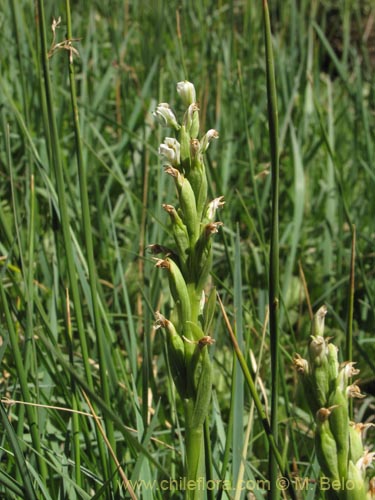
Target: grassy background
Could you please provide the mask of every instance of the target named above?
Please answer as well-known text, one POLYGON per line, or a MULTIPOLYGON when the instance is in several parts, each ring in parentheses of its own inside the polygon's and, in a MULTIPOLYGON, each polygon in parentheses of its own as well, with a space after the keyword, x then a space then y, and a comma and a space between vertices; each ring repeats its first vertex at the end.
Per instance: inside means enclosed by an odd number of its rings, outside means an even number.
MULTIPOLYGON (((39 37, 40 20, 35 17, 34 1, 7 1, 0 15, 2 56, 0 82, 0 170, 1 374, 2 416, 0 494, 5 498, 48 498, 125 498, 125 491, 94 418, 54 408, 63 407, 104 416, 109 442, 125 475, 133 481, 182 477, 183 423, 173 384, 169 377, 163 334, 153 329, 153 311, 170 307, 167 286, 146 250, 148 244, 170 242, 167 217, 160 204, 176 201, 172 184, 163 173, 156 151, 166 132, 155 125, 151 115, 158 102, 167 101, 180 113, 175 83, 186 78, 196 85, 203 129, 216 128, 221 135, 207 155, 211 197, 225 195, 226 205, 220 213, 225 227, 215 241, 213 278, 253 371, 256 359, 263 401, 270 399, 269 341, 264 326, 267 322, 270 183, 264 47, 261 2, 240 2, 94 1, 71 2, 73 44, 80 54, 74 60, 82 150, 77 149, 69 83, 69 50, 60 47, 49 60, 52 100, 46 90, 39 37), (88 207, 78 184, 83 175, 87 177, 88 207), (9 404, 6 398, 40 405, 9 404), (92 263, 88 236, 94 242, 92 263), (175 22, 178 7, 180 32, 175 22), (88 209, 91 224, 85 223, 88 209)), ((299 391, 291 361, 294 352, 304 353, 309 333, 308 299, 314 310, 324 302, 328 307, 327 327, 345 360, 352 226, 356 227, 356 273, 353 331, 353 356, 361 370, 362 387, 370 395, 354 407, 356 420, 371 420, 375 406, 374 275, 375 152, 374 147, 374 43, 369 2, 312 2, 292 0, 271 5, 280 125, 280 234, 282 391, 280 401, 280 442, 285 459, 301 477, 318 478, 319 472, 313 453, 311 420, 299 391), (301 269, 308 287, 302 287, 301 269)), ((211 441, 215 478, 227 478, 235 488, 237 481, 267 477, 268 446, 240 372, 233 368, 233 352, 219 309, 214 327, 215 388, 211 418, 211 441)), ((67 16, 65 2, 45 2, 48 47, 53 43, 51 20, 62 16, 55 43, 65 41, 67 16)), ((181 493, 142 487, 141 498, 179 498, 181 493)), ((318 498, 313 481, 304 498, 318 498)), ((367 433, 368 444, 374 441, 374 431, 367 433)), ((255 498, 264 498, 261 489, 254 490, 255 498)), ((235 496, 235 491, 223 492, 223 497, 235 496)))

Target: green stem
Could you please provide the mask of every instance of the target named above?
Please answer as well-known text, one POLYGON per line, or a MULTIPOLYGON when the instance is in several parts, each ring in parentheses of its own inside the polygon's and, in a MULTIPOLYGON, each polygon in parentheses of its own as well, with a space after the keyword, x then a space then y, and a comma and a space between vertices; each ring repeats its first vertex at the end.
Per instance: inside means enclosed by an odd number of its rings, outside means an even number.
POLYGON ((185 419, 185 447, 186 451, 185 464, 186 483, 185 500, 202 500, 204 496, 205 466, 204 447, 204 438, 203 425, 194 428, 191 424, 194 407, 194 400, 191 398, 184 401, 185 419))
MULTIPOLYGON (((348 311, 347 320, 346 343, 346 361, 352 361, 353 357, 353 324, 354 302, 355 278, 355 259, 356 237, 356 227, 353 223, 352 228, 352 245, 351 252, 350 271, 350 275, 348 297, 348 311)), ((352 421, 353 418, 353 401, 350 397, 349 404, 349 416, 352 421)))
MULTIPOLYGON (((278 123, 276 86, 271 35, 270 19, 267 0, 263 0, 264 23, 266 56, 268 114, 269 132, 272 172, 272 211, 270 253, 269 284, 270 324, 271 368, 272 387, 271 404, 271 429, 276 446, 278 441, 278 408, 279 386, 279 222, 279 170, 278 123)), ((269 460, 270 489, 269 498, 273 500, 279 498, 280 491, 277 487, 277 462, 275 454, 271 449, 269 460)))
MULTIPOLYGON (((209 419, 206 417, 204 424, 204 442, 205 470, 207 483, 209 481, 213 481, 214 477, 213 474, 213 463, 212 450, 210 436, 210 430, 209 419)), ((214 490, 214 488, 207 489, 207 500, 215 500, 215 495, 214 490)))

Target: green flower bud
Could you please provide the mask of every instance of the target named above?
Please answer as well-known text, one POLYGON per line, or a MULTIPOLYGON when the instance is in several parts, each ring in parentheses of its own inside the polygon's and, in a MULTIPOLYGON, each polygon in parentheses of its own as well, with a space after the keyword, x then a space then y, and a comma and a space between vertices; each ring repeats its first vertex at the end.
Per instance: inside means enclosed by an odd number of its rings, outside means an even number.
POLYGON ((339 473, 337 461, 337 448, 335 439, 330 429, 329 420, 333 410, 337 411, 334 406, 330 408, 321 408, 316 415, 317 426, 315 436, 315 443, 317 458, 323 474, 331 480, 335 480, 339 478, 339 473))
POLYGON ((192 139, 196 138, 198 136, 199 132, 200 123, 199 120, 199 110, 198 110, 193 113, 193 115, 192 124, 190 130, 190 135, 192 139))
POLYGON ((197 103, 193 103, 189 105, 188 109, 185 114, 183 123, 185 126, 187 131, 192 139, 196 139, 199 132, 199 108, 197 103))
POLYGON ((311 328, 311 336, 315 337, 316 336, 323 336, 324 334, 324 329, 325 317, 327 313, 327 307, 324 305, 322 305, 315 314, 312 321, 311 328))
POLYGON ((177 91, 179 95, 182 100, 183 104, 187 107, 196 102, 196 93, 194 85, 192 83, 185 80, 177 83, 177 91))

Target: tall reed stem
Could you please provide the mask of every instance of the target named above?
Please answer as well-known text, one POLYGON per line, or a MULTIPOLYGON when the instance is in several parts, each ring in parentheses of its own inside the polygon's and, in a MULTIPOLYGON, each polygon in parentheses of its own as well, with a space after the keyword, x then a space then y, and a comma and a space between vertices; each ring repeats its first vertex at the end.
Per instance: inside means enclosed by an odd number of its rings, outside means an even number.
MULTIPOLYGON (((83 159, 82 144, 79 119, 79 111, 77 103, 73 53, 69 51, 69 72, 70 90, 76 149, 76 154, 79 180, 80 194, 80 198, 82 210, 82 221, 86 250, 91 297, 97 346, 98 351, 100 374, 100 382, 103 398, 106 404, 110 407, 110 391, 108 381, 108 373, 104 347, 105 339, 99 308, 98 299, 98 280, 94 257, 93 241, 88 192, 87 177, 83 159)), ((105 417, 105 422, 108 440, 113 450, 115 449, 114 427, 112 421, 107 417, 105 417)), ((67 36, 68 40, 72 40, 70 1, 66 0, 67 26, 67 36)), ((111 471, 110 475, 113 479, 116 474, 116 465, 113 460, 110 460, 110 465, 111 471)), ((116 483, 114 479, 113 484, 114 489, 116 489, 116 483)))
MULTIPOLYGON (((271 428, 276 446, 278 442, 278 409, 279 387, 279 158, 277 101, 270 21, 267 0, 263 0, 264 24, 266 59, 267 85, 268 114, 269 134, 271 157, 272 187, 272 208, 269 277, 270 332, 272 393, 271 400, 271 428)), ((279 496, 279 491, 277 487, 277 463, 275 454, 271 449, 269 462, 270 488, 269 499, 276 500, 279 496)))
MULTIPOLYGON (((68 274, 70 289, 74 307, 74 314, 76 319, 83 363, 86 377, 89 386, 92 391, 94 390, 92 373, 90 363, 80 296, 78 282, 74 260, 73 246, 70 231, 71 232, 67 201, 65 191, 65 185, 57 126, 53 100, 53 94, 50 76, 50 69, 48 57, 48 52, 44 8, 44 4, 43 0, 38 0, 37 5, 37 16, 41 51, 42 69, 44 84, 44 94, 48 117, 48 132, 50 136, 50 147, 49 156, 54 168, 56 179, 59 210, 68 274)), ((107 477, 107 461, 102 439, 98 431, 97 438, 101 460, 103 477, 107 477)))

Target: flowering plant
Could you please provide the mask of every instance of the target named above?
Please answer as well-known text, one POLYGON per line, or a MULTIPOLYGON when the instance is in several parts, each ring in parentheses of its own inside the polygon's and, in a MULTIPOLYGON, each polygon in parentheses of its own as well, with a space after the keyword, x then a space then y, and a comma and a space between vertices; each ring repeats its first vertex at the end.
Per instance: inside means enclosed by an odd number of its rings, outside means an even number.
MULTIPOLYGON (((174 242, 174 249, 159 245, 151 245, 152 253, 164 253, 164 259, 156 258, 156 266, 167 271, 170 291, 174 302, 174 309, 170 319, 165 318, 160 312, 156 312, 156 326, 166 330, 167 348, 171 371, 178 392, 183 402, 185 415, 186 451, 186 474, 188 481, 202 481, 205 470, 203 435, 203 425, 208 413, 212 390, 212 364, 208 349, 214 341, 209 334, 215 307, 216 294, 214 288, 207 299, 205 289, 212 265, 212 235, 218 232, 221 222, 215 222, 215 211, 224 204, 223 196, 208 202, 207 195, 207 179, 204 161, 204 155, 211 141, 218 138, 218 131, 211 129, 199 141, 199 112, 194 85, 186 81, 177 83, 177 91, 187 109, 180 125, 169 104, 163 102, 157 106, 154 116, 161 124, 175 129, 178 134, 178 139, 167 137, 159 148, 159 153, 164 165, 164 170, 175 182, 179 205, 177 208, 169 203, 162 206, 170 217, 174 242)), ((186 497, 190 499, 202 498, 203 492, 198 488, 193 488, 186 492, 186 497)))
POLYGON ((349 398, 363 398, 358 385, 351 382, 351 378, 360 372, 354 367, 355 363, 351 362, 338 363, 338 348, 324 337, 324 326, 327 310, 326 306, 322 306, 313 317, 311 328, 311 340, 309 344, 309 360, 304 359, 297 353, 294 358, 294 364, 301 377, 304 388, 309 397, 308 402, 316 423, 315 438, 315 447, 322 474, 327 481, 325 485, 327 498, 334 500, 359 500, 366 499, 368 487, 366 476, 366 470, 372 463, 375 453, 364 449, 362 441, 362 432, 369 424, 365 424, 350 422, 348 408, 349 398))

